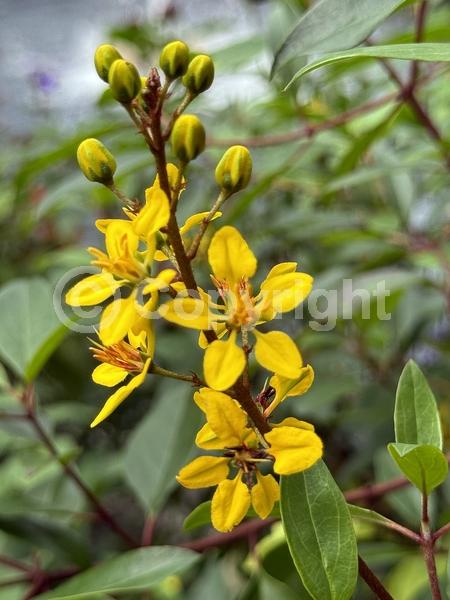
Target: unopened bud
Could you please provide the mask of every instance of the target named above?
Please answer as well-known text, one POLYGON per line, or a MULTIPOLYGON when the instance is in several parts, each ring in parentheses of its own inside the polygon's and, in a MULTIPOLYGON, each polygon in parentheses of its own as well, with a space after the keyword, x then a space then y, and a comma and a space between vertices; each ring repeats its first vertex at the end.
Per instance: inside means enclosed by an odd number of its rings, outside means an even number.
POLYGON ((211 58, 206 55, 196 55, 190 62, 182 81, 184 86, 192 93, 197 95, 207 90, 211 86, 214 79, 214 64, 211 58))
POLYGON ((229 148, 225 153, 217 165, 215 172, 215 179, 219 186, 229 192, 234 193, 246 187, 251 177, 252 169, 252 160, 250 152, 245 146, 236 145, 229 148))
POLYGON ((121 59, 118 59, 112 64, 109 71, 108 80, 113 97, 118 101, 124 104, 128 104, 138 95, 141 90, 142 85, 140 76, 135 66, 131 63, 121 59))
POLYGON ((96 70, 99 76, 103 81, 108 82, 108 76, 111 65, 117 60, 122 58, 121 54, 118 51, 114 46, 107 44, 103 44, 98 47, 95 52, 94 58, 94 62, 96 70))
POLYGON ((164 47, 161 53, 159 63, 162 70, 169 79, 175 79, 185 74, 189 63, 189 50, 187 45, 181 41, 173 41, 164 47))
POLYGON ((195 159, 205 148, 205 130, 200 120, 195 115, 182 115, 176 121, 172 131, 171 138, 172 149, 174 154, 182 163, 186 163, 195 159))
POLYGON ((106 184, 112 183, 114 174, 116 169, 116 162, 114 157, 100 141, 93 138, 85 139, 78 147, 77 152, 77 159, 80 169, 88 180, 95 182, 106 184))

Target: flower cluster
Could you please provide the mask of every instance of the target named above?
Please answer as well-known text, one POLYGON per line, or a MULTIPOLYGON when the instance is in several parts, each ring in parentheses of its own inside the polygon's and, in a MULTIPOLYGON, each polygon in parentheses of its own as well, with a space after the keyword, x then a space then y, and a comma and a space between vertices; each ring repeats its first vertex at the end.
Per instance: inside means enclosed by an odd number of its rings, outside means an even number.
POLYGON ((91 375, 96 384, 115 389, 91 424, 93 428, 109 416, 151 373, 189 381, 199 388, 193 399, 207 419, 195 439, 201 450, 214 451, 215 455, 202 455, 180 470, 177 480, 186 488, 217 487, 212 500, 211 519, 216 530, 229 531, 245 517, 251 505, 260 518, 267 518, 281 494, 275 475, 289 475, 309 468, 322 456, 322 443, 311 424, 289 416, 279 423, 271 421, 272 413, 286 397, 303 395, 313 383, 313 369, 304 363, 295 342, 285 332, 274 329, 264 331, 265 324, 298 306, 310 293, 313 281, 310 275, 297 271, 297 262, 284 262, 273 267, 255 292, 252 282, 257 270, 257 259, 239 231, 230 225, 217 228, 206 251, 215 292, 208 292, 198 286, 192 266, 210 223, 222 215, 221 209, 229 197, 249 185, 253 161, 245 146, 229 147, 214 171, 220 194, 208 211, 191 215, 180 228, 177 221, 177 207, 186 184, 186 168, 205 148, 205 130, 197 116, 183 114, 189 103, 211 86, 215 72, 212 60, 204 54, 190 60, 187 45, 178 41, 168 44, 162 51, 159 64, 167 79, 162 84, 156 67, 151 69, 148 78, 141 78, 135 66, 123 60, 118 50, 106 44, 97 48, 94 62, 100 77, 109 83, 113 97, 125 107, 155 158, 156 174, 153 184, 145 191, 145 202, 127 198, 115 185, 116 160, 98 140, 88 139, 81 143, 76 157, 86 178, 107 186, 124 204, 122 218, 96 220, 96 226, 104 237, 104 249, 88 248, 98 272, 81 280, 68 291, 65 299, 70 306, 100 306, 102 310, 98 330, 99 341, 92 341, 93 357, 100 362, 91 375), (155 364, 155 316, 173 324, 199 331, 198 343, 204 351, 203 374, 189 376, 173 372, 155 364), (253 393, 249 364, 254 360, 271 378, 257 394, 253 393), (172 114, 164 115, 165 102, 172 94, 180 77, 186 93, 172 114), (166 161, 166 141, 170 139, 175 164, 166 161))

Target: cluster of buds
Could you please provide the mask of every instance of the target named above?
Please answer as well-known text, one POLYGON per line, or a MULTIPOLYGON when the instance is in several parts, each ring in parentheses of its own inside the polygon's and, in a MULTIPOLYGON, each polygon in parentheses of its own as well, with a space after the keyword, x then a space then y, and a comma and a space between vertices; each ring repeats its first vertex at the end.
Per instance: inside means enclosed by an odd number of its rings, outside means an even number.
POLYGON ((117 49, 105 43, 95 53, 95 67, 101 79, 108 83, 113 97, 125 108, 154 157, 156 167, 155 180, 145 192, 145 201, 128 199, 115 185, 116 160, 98 139, 85 139, 77 150, 78 164, 88 180, 106 185, 124 204, 122 218, 97 220, 96 227, 105 235, 105 250, 89 248, 99 272, 78 282, 66 294, 66 302, 73 306, 102 306, 98 335, 91 348, 98 364, 92 376, 95 383, 115 389, 90 425, 98 426, 151 374, 188 381, 199 389, 193 398, 207 420, 195 438, 198 447, 221 455, 199 457, 180 471, 178 481, 187 488, 217 486, 212 503, 212 523, 219 531, 228 531, 244 518, 251 504, 262 519, 268 517, 280 495, 275 475, 288 475, 311 467, 322 455, 322 442, 309 423, 290 417, 278 423, 271 420, 273 411, 288 397, 304 394, 313 383, 314 371, 304 362, 295 342, 282 330, 261 331, 261 327, 303 302, 312 288, 312 276, 298 271, 295 261, 274 265, 255 292, 252 282, 258 261, 240 232, 232 226, 223 226, 213 234, 206 252, 219 301, 197 285, 193 264, 211 222, 223 216, 221 210, 230 197, 248 186, 252 172, 252 159, 248 148, 238 144, 227 149, 215 168, 215 180, 219 188, 217 198, 206 211, 190 215, 181 228, 177 221, 177 205, 186 186, 186 168, 205 150, 206 130, 197 115, 183 113, 189 104, 212 85, 215 67, 211 58, 203 53, 191 58, 187 44, 175 40, 164 47, 158 62, 165 79, 162 83, 157 67, 151 67, 148 77, 141 77, 136 67, 122 57, 117 49), (198 345, 204 351, 202 375, 179 374, 155 363, 156 348, 155 314, 173 325, 199 331, 198 345), (253 394, 248 361, 252 360, 270 376, 268 385, 253 394), (180 82, 185 92, 175 110, 166 114, 166 101, 173 97, 180 82), (166 160, 166 146, 170 140, 173 163, 166 160))

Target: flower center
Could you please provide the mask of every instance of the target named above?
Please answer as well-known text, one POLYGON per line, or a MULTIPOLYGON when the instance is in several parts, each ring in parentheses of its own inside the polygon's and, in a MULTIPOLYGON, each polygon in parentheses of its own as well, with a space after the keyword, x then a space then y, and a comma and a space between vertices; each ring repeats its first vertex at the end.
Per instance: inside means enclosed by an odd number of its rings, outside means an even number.
POLYGON ((111 346, 104 346, 97 342, 91 340, 94 345, 89 349, 93 352, 93 357, 101 362, 124 369, 131 372, 142 372, 144 365, 144 361, 140 352, 128 343, 123 340, 111 346))
POLYGON ((258 312, 255 308, 256 303, 251 285, 247 279, 243 279, 232 288, 226 281, 215 281, 216 286, 218 287, 219 293, 223 299, 225 304, 225 311, 228 318, 227 323, 234 328, 244 328, 249 329, 253 327, 258 320, 258 312))

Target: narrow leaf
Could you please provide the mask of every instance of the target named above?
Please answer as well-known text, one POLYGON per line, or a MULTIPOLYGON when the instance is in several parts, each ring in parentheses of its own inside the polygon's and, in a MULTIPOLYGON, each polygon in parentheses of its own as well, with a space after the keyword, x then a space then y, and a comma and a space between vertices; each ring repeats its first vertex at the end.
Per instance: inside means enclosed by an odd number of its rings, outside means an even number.
POLYGON ((127 552, 106 561, 72 578, 67 582, 52 591, 36 597, 40 600, 87 600, 107 594, 126 592, 134 592, 148 590, 157 585, 167 577, 180 574, 193 566, 199 560, 199 555, 191 551, 181 548, 161 546, 159 547, 143 548, 127 552))
POLYGON ((402 44, 354 48, 350 50, 328 54, 315 61, 308 64, 299 70, 285 87, 286 90, 295 81, 306 74, 327 65, 346 60, 357 58, 384 58, 406 60, 415 60, 431 62, 446 62, 450 61, 450 43, 411 43, 409 44, 402 44))
POLYGON ((323 461, 319 461, 315 466, 304 472, 281 478, 281 514, 288 544, 293 560, 305 587, 315 600, 347 600, 352 597, 356 584, 358 569, 356 540, 349 509, 341 492, 323 461))
POLYGON ((435 446, 442 450, 442 434, 439 414, 434 396, 422 372, 415 362, 410 360, 405 367, 400 377, 396 394, 394 421, 396 442, 404 444, 422 444, 435 446))

